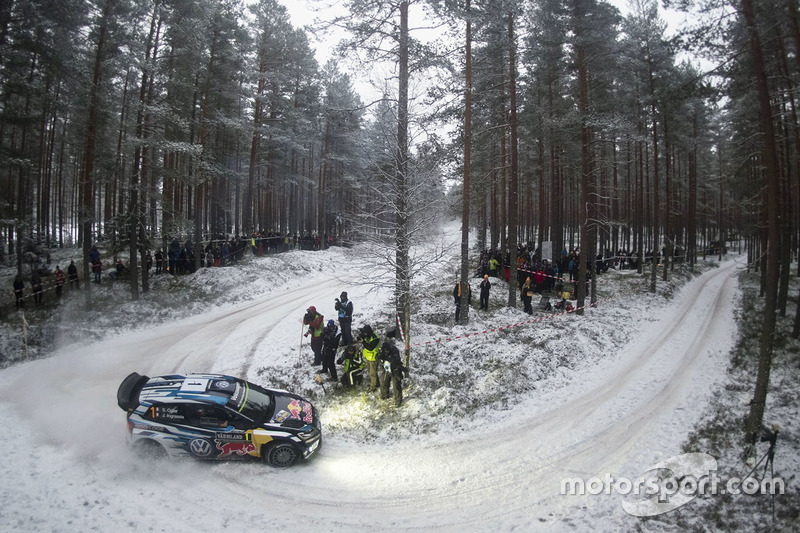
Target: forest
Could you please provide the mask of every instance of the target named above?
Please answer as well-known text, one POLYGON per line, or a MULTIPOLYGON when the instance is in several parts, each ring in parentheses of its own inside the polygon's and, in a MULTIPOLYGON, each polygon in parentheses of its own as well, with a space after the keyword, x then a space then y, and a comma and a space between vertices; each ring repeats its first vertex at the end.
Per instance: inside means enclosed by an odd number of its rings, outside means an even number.
MULTIPOLYGON (((149 288, 144 255, 176 239, 192 241, 198 252, 210 241, 261 234, 326 236, 347 242, 379 238, 393 253, 397 310, 408 326, 414 243, 424 238, 432 214, 446 210, 462 220, 461 279, 466 281, 475 262, 474 249, 506 250, 512 272, 508 304, 515 304, 515 257, 520 247, 580 250, 584 258, 625 250, 640 258, 652 253, 651 290, 679 264, 692 269, 697 257, 721 252, 725 245, 745 247, 750 267, 761 270, 765 310, 761 358, 768 363, 777 312, 785 315, 800 224, 800 126, 795 96, 800 78, 800 29, 797 0, 629 0, 626 14, 604 0, 345 0, 343 15, 299 29, 292 25, 286 6, 275 0, 0 0, 0 258, 24 276, 37 268, 42 249, 73 246, 82 251, 83 278, 89 279, 89 252, 95 244, 129 259, 132 299, 149 288), (319 65, 311 38, 335 28, 346 33, 331 60, 319 65), (388 70, 367 101, 355 85, 376 64, 388 70), (692 25, 668 32, 660 7, 692 12, 692 25)), ((579 273, 578 307, 590 296, 584 288, 595 262, 583 261, 579 273)), ((793 334, 800 335, 800 313, 793 334)))

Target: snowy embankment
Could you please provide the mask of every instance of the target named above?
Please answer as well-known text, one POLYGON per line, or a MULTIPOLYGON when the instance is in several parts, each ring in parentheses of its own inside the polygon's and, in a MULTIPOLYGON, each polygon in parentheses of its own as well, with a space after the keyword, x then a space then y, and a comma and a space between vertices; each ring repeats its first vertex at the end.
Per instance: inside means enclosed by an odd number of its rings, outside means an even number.
MULTIPOLYGON (((310 348, 302 339, 300 319, 309 304, 332 318, 334 298, 346 289, 357 307, 353 327, 369 322, 379 332, 393 322, 389 292, 361 284, 364 261, 358 249, 290 253, 249 261, 234 268, 211 269, 186 278, 156 280, 156 295, 93 316, 93 330, 115 323, 117 329, 100 341, 68 346, 52 357, 11 367, 0 372, 0 419, 8 430, 3 437, 7 458, 2 467, 0 529, 70 531, 96 529, 182 531, 269 523, 272 527, 334 530, 370 527, 397 529, 513 529, 590 527, 610 530, 635 527, 639 520, 624 513, 616 496, 585 497, 559 495, 560 480, 566 477, 589 477, 606 472, 634 477, 661 458, 675 455, 724 375, 728 353, 735 339, 736 264, 730 261, 677 289, 651 295, 645 291, 646 282, 633 272, 611 272, 601 278, 600 305, 583 316, 538 314, 533 317, 501 305, 507 298, 502 281, 493 288, 489 313, 471 310, 469 326, 452 326, 452 262, 415 281, 415 320, 411 333, 412 371, 402 408, 360 392, 351 393, 315 383, 310 348), (184 462, 150 465, 131 457, 124 445, 124 416, 113 400, 119 381, 132 370, 148 374, 202 371, 233 373, 267 386, 287 388, 310 397, 321 410, 326 445, 310 463, 282 472, 255 464, 212 464, 184 462), (170 312, 167 294, 198 307, 197 294, 214 294, 216 303, 203 299, 207 312, 182 318, 186 309, 170 312), (118 312, 137 317, 138 328, 121 325, 118 312)), ((98 302, 115 298, 98 291, 98 302)))

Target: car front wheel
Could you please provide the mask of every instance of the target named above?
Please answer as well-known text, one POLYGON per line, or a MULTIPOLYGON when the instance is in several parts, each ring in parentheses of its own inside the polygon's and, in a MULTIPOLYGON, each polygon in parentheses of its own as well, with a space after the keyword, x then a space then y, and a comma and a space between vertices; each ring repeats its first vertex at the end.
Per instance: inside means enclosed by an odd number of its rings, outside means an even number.
POLYGON ((265 456, 264 457, 267 463, 274 467, 281 468, 286 468, 291 466, 297 461, 299 454, 295 446, 287 442, 278 442, 269 447, 265 456))

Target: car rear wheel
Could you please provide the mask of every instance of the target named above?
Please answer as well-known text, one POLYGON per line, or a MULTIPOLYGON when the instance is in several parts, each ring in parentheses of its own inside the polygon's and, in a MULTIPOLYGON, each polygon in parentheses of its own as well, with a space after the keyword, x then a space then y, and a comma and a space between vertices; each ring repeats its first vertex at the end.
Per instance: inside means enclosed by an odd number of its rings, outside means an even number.
POLYGON ((167 454, 163 446, 159 443, 150 439, 137 440, 134 446, 134 452, 140 457, 146 459, 159 459, 165 457, 167 454))
POLYGON ((288 442, 279 442, 272 445, 267 449, 267 453, 264 457, 267 463, 274 467, 281 468, 286 468, 292 466, 297 460, 300 455, 295 446, 288 442))

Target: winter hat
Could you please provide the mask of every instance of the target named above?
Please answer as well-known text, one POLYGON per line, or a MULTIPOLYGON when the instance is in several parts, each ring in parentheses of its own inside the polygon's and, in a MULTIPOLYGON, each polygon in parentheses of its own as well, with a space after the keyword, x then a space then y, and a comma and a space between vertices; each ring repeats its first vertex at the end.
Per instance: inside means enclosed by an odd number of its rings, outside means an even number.
POLYGON ((308 313, 315 314, 317 311, 315 306, 309 306, 309 308, 307 310, 308 313))
POLYGON ((340 296, 340 299, 345 300, 347 299, 348 295, 346 291, 343 291, 340 296))
POLYGON ((332 329, 336 327, 336 325, 333 319, 330 319, 327 323, 327 327, 332 329))

